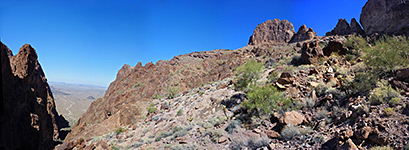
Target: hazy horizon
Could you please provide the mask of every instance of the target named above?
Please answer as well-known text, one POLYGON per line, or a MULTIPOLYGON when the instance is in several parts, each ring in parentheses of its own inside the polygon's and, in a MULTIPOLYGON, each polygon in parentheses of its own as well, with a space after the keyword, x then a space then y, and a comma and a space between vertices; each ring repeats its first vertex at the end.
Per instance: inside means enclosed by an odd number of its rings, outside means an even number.
POLYGON ((246 46, 250 37, 257 25, 265 21, 278 18, 292 22, 296 32, 301 25, 306 24, 308 28, 312 28, 320 36, 333 29, 337 23, 339 19, 347 19, 349 23, 352 17, 359 21, 359 15, 366 1, 361 0, 328 1, 320 0, 313 3, 307 0, 285 1, 232 1, 228 0, 222 1, 169 1, 165 0, 157 1, 108 1, 104 0, 98 1, 91 0, 81 1, 53 1, 49 0, 35 1, 26 0, 18 1, 4 0, 0 5, 0 33, 1 41, 5 44, 16 54, 23 44, 31 44, 36 50, 43 69, 49 81, 97 85, 107 87, 116 77, 117 72, 125 63, 134 66, 139 62, 143 64, 160 60, 169 60, 175 56, 196 51, 205 51, 217 49, 235 49, 246 46))

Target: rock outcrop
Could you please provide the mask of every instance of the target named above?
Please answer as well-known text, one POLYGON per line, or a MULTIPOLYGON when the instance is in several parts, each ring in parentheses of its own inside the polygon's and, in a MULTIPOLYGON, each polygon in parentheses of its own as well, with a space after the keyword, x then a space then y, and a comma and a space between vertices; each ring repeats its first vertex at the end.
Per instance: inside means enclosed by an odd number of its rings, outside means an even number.
POLYGON ((363 8, 361 14, 360 18, 360 22, 364 29, 366 33, 370 35, 376 33, 399 34, 407 34, 409 30, 409 0, 368 0, 368 1, 363 8))
POLYGON ((38 61, 36 52, 29 44, 25 44, 20 50, 18 54, 14 56, 10 50, 4 44, 0 42, 2 67, 2 97, 0 129, 0 149, 53 149, 55 144, 54 140, 62 138, 59 129, 68 123, 65 119, 56 112, 54 99, 43 71, 38 61))
POLYGON ((279 44, 286 43, 290 42, 291 39, 295 33, 294 28, 292 23, 286 20, 284 20, 280 21, 279 19, 275 19, 273 20, 269 20, 265 22, 258 25, 254 31, 252 36, 251 36, 248 44, 251 45, 255 45, 263 43, 272 44, 279 44))
POLYGON ((357 34, 364 34, 364 30, 361 27, 357 22, 355 18, 351 19, 351 24, 348 23, 346 19, 339 19, 339 20, 336 26, 331 32, 327 32, 326 35, 326 36, 337 35, 342 35, 357 34))
POLYGON ((310 28, 309 29, 305 26, 307 25, 302 25, 299 29, 297 33, 293 36, 290 42, 299 42, 309 40, 315 39, 313 38, 317 36, 317 33, 312 30, 314 29, 310 28))
POLYGON ((301 63, 306 64, 310 64, 316 62, 316 58, 324 56, 323 53, 323 51, 321 47, 318 42, 319 41, 312 41, 314 42, 304 43, 301 50, 301 63))

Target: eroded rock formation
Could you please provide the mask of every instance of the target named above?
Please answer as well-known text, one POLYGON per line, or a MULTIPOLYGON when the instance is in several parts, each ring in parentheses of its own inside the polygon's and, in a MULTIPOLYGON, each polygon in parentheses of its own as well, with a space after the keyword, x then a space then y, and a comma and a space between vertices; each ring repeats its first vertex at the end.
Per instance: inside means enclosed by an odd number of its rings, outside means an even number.
POLYGON ((0 149, 52 149, 55 144, 54 140, 61 138, 60 136, 59 129, 68 123, 65 119, 56 112, 54 100, 46 78, 42 69, 38 61, 36 52, 29 44, 25 44, 20 50, 18 54, 14 56, 7 46, 0 42, 2 67, 2 98, 0 131, 0 149))
POLYGON ((360 22, 364 29, 367 34, 381 33, 396 34, 407 34, 409 30, 409 0, 368 0, 368 1, 363 8, 361 14, 360 18, 360 22))
POLYGON ((357 34, 364 34, 364 32, 360 25, 357 22, 355 18, 351 19, 351 24, 348 23, 346 19, 339 19, 339 20, 336 26, 331 32, 327 32, 326 34, 327 36, 336 35, 340 35, 357 34))
POLYGON ((292 23, 286 20, 284 20, 280 21, 279 19, 275 19, 273 20, 269 20, 265 22, 258 25, 254 31, 252 36, 251 36, 248 44, 250 45, 254 45, 263 43, 274 44, 288 43, 291 39, 295 33, 294 28, 292 23))
POLYGON ((299 42, 309 40, 315 39, 313 38, 317 36, 317 33, 312 30, 314 29, 310 28, 309 29, 305 26, 307 25, 302 25, 299 29, 297 33, 293 36, 290 42, 299 42))

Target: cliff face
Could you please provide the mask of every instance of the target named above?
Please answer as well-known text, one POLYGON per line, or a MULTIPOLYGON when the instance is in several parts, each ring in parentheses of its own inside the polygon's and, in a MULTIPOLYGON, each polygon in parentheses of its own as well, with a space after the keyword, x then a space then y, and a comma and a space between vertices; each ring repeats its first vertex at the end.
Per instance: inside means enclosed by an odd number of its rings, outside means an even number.
POLYGON ((36 52, 30 45, 26 44, 22 47, 17 55, 13 56, 11 51, 4 44, 0 42, 1 49, 2 71, 2 98, 0 134, 0 148, 11 149, 52 149, 55 144, 54 140, 60 138, 59 128, 63 127, 67 123, 65 119, 56 112, 54 100, 45 76, 43 71, 38 61, 36 52))

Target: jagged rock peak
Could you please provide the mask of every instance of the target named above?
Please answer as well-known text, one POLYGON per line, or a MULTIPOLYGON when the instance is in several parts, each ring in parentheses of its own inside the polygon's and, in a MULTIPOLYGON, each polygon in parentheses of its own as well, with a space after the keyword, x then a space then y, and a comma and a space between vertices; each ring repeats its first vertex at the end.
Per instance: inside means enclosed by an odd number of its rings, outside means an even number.
POLYGON ((305 24, 301 26, 298 31, 292 38, 290 42, 299 42, 309 40, 311 40, 315 38, 317 34, 316 35, 316 31, 315 33, 312 28, 309 28, 309 30, 305 24))
POLYGON ((337 24, 335 28, 330 32, 327 32, 326 34, 327 36, 336 35, 342 35, 357 34, 364 34, 364 32, 361 27, 357 22, 355 18, 351 19, 351 24, 348 23, 346 19, 339 19, 337 24))
POLYGON ((368 0, 364 6, 361 13, 360 18, 360 22, 364 29, 366 33, 370 35, 376 33, 399 34, 409 34, 409 0, 368 0))
POLYGON ((278 18, 273 20, 269 20, 265 22, 258 25, 254 31, 252 36, 251 36, 248 44, 251 45, 262 44, 260 43, 275 44, 288 43, 291 39, 295 33, 294 28, 292 23, 287 20, 282 20, 281 22, 278 18))

